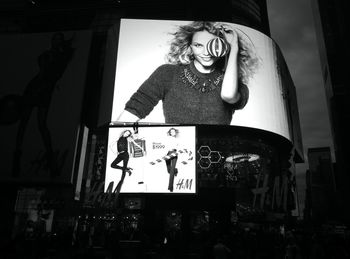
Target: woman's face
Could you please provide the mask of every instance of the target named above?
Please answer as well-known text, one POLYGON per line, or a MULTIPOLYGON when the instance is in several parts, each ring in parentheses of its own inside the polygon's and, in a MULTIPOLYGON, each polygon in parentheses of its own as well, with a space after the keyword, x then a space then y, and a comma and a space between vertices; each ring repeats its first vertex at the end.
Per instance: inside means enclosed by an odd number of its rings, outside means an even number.
POLYGON ((131 132, 129 131, 125 131, 123 135, 124 137, 128 137, 131 136, 131 132))
POLYGON ((175 129, 171 129, 169 132, 169 135, 174 137, 175 135, 176 137, 176 130, 175 129))
POLYGON ((219 58, 213 57, 208 53, 207 48, 207 46, 206 48, 208 42, 213 39, 217 37, 213 34, 212 34, 205 30, 194 33, 192 40, 191 47, 195 60, 194 60, 197 70, 198 68, 200 72, 213 68, 212 67, 217 60, 219 58))

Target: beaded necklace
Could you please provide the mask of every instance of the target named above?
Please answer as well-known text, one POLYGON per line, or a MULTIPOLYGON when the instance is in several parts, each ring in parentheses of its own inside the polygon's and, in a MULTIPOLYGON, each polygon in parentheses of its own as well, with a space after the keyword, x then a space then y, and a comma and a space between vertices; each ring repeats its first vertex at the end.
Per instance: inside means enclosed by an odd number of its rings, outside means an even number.
POLYGON ((189 87, 197 90, 201 92, 202 93, 207 93, 212 91, 219 87, 223 79, 224 74, 217 71, 201 77, 197 75, 193 72, 191 71, 190 66, 184 66, 183 70, 181 72, 181 78, 184 84, 189 87))

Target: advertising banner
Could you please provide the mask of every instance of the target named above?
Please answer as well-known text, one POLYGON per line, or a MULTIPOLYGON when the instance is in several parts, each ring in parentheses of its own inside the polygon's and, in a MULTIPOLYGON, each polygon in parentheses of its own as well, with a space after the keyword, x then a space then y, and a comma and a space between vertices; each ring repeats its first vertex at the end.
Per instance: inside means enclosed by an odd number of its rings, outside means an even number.
POLYGON ((261 129, 275 133, 292 140, 287 101, 282 75, 279 71, 278 53, 276 45, 269 37, 251 28, 232 23, 159 20, 121 19, 120 25, 112 109, 112 123, 137 121, 151 123, 157 123, 197 125, 201 124, 232 125, 261 129))
POLYGON ((140 127, 136 130, 131 127, 110 127, 108 137, 108 146, 106 163, 105 186, 105 192, 124 193, 195 193, 196 189, 195 134, 195 126, 152 126, 150 127, 140 127))

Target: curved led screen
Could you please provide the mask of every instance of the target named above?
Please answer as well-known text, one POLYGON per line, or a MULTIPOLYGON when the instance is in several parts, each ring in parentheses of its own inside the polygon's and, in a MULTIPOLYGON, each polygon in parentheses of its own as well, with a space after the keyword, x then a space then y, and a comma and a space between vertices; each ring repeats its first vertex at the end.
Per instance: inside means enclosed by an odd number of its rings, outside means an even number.
POLYGON ((280 72, 276 44, 267 36, 253 29, 232 23, 155 20, 121 19, 119 37, 112 110, 112 123, 137 121, 149 123, 189 124, 193 125, 204 124, 234 125, 261 129, 276 133, 290 140, 292 139, 290 131, 287 91, 284 87, 283 79, 280 72))

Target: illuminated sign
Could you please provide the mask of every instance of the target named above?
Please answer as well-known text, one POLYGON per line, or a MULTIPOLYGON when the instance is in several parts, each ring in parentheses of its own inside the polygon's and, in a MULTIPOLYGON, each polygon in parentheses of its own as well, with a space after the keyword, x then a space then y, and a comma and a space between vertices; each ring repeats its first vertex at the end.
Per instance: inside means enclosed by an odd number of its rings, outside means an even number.
POLYGON ((109 129, 106 167, 105 188, 105 192, 124 193, 196 193, 195 134, 195 126, 155 126, 153 127, 139 127, 136 133, 132 127, 113 127, 109 129))
POLYGON ((111 122, 132 122, 137 121, 151 123, 186 124, 209 124, 234 125, 261 129, 275 133, 292 140, 288 116, 289 116, 286 94, 283 84, 284 77, 279 70, 277 48, 276 44, 267 36, 251 28, 232 23, 155 20, 121 19, 120 26, 115 76, 111 122), (220 54, 210 55, 216 51, 220 54), (189 33, 185 30, 191 31, 196 33, 189 33))

